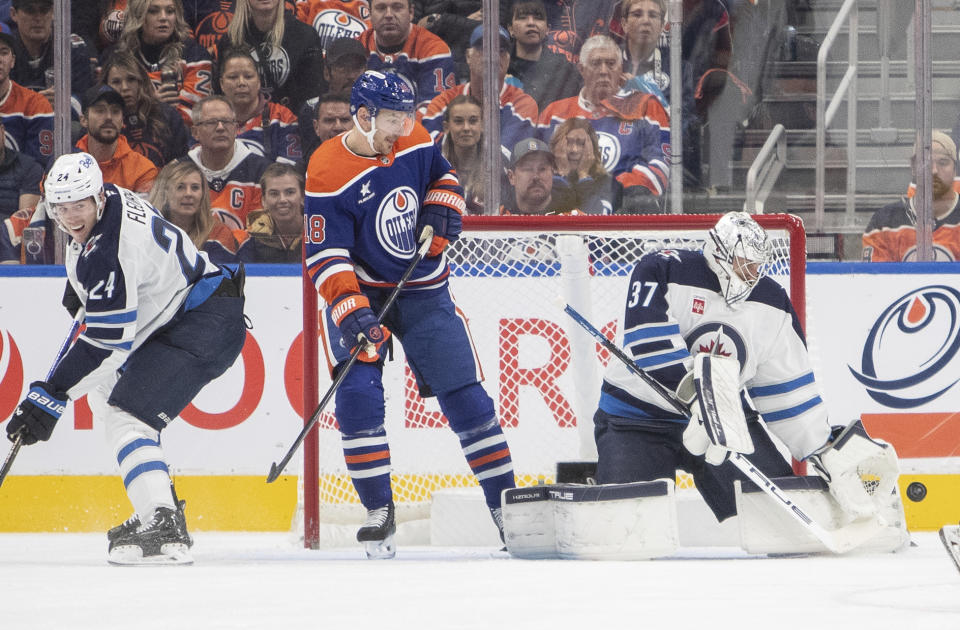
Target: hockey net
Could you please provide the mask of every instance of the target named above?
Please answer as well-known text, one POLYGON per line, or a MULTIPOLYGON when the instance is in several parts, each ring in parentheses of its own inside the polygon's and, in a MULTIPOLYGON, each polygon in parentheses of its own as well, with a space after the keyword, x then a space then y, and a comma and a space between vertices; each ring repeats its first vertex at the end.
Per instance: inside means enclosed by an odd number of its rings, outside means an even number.
MULTIPOLYGON (((451 269, 450 285, 459 309, 466 315, 485 376, 484 386, 494 401, 511 450, 518 486, 554 482, 557 462, 597 459, 591 424, 608 353, 564 314, 556 298, 560 296, 612 339, 624 308, 629 274, 643 253, 664 249, 701 249, 707 232, 721 215, 686 214, 597 217, 466 217, 462 237, 447 250, 451 269)), ((454 434, 448 427, 435 399, 421 399, 399 343, 394 343, 394 360, 386 363, 383 376, 386 400, 385 424, 391 448, 392 481, 398 521, 429 518, 432 495, 439 490, 477 487, 454 434)), ((318 532, 323 524, 361 524, 365 514, 347 473, 331 404, 305 442, 301 505, 305 547, 325 546, 318 532)), ((774 257, 769 272, 787 290, 803 324, 805 305, 805 240, 802 222, 792 215, 756 215, 771 237, 774 257)), ((307 411, 315 409, 320 396, 329 386, 327 369, 316 344, 316 294, 310 282, 304 282, 304 401, 307 411)), ((680 472, 678 487, 690 486, 690 480, 680 472)))

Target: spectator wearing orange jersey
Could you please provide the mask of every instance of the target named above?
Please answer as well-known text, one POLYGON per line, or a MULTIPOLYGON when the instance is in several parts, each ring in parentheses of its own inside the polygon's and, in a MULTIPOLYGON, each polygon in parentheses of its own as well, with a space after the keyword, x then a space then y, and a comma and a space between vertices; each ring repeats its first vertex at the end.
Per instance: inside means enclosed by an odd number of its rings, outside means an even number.
MULTIPOLYGON (((932 171, 929 175, 932 189, 933 233, 933 254, 936 261, 960 261, 960 197, 953 187, 958 156, 957 147, 948 135, 936 130, 932 135, 931 153, 932 171)), ((915 196, 909 193, 905 197, 878 210, 872 217, 863 235, 863 260, 869 262, 896 262, 917 260, 917 249, 915 196)), ((922 174, 916 173, 916 154, 912 161, 915 182, 922 174)))
POLYGON ((143 155, 132 150, 126 139, 121 133, 123 122, 124 101, 120 94, 108 86, 101 85, 89 89, 85 94, 82 108, 81 123, 87 130, 87 134, 80 138, 76 146, 78 150, 89 153, 97 160, 106 181, 139 193, 148 194, 159 172, 155 164, 143 155))

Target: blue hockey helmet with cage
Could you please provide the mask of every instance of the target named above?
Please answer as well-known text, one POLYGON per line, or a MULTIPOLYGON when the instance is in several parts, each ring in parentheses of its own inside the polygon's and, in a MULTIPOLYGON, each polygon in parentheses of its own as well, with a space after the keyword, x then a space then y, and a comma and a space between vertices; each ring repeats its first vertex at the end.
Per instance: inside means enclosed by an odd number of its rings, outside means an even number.
POLYGON ((356 80, 351 90, 350 105, 351 116, 355 116, 362 105, 367 108, 371 117, 375 117, 380 109, 406 112, 411 113, 415 111, 416 102, 413 90, 404 79, 392 73, 387 73, 371 70, 367 70, 356 80))

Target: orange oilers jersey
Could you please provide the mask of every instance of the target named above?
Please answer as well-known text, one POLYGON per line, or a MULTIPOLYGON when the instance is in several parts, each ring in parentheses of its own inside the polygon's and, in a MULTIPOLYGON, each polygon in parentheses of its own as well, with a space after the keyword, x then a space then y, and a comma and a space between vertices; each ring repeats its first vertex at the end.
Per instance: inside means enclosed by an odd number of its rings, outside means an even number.
MULTIPOLYGON (((324 143, 314 152, 307 169, 305 214, 307 222, 305 252, 308 272, 321 297, 330 305, 340 295, 360 292, 360 287, 390 287, 396 285, 416 251, 420 210, 426 202, 447 204, 462 212, 464 208, 461 187, 450 165, 422 126, 417 123, 411 136, 399 138, 390 154, 368 157, 358 156, 345 147, 343 134, 324 143)), ((449 270, 444 255, 422 259, 407 286, 408 290, 434 289, 446 285, 449 270)))
POLYGON ((625 187, 644 186, 655 196, 662 195, 668 186, 670 127, 668 114, 656 98, 649 94, 636 92, 624 96, 615 96, 605 100, 597 107, 591 107, 580 95, 560 100, 548 106, 540 115, 539 129, 542 140, 549 142, 556 127, 569 118, 579 117, 588 120, 597 134, 604 168, 625 187))
POLYGON ((297 19, 313 27, 319 34, 324 51, 334 39, 346 37, 357 38, 370 26, 369 17, 370 13, 368 0, 300 0, 296 5, 297 19))
MULTIPOLYGON (((912 199, 902 199, 878 210, 871 219, 862 237, 863 247, 863 260, 867 262, 908 262, 917 260, 916 233, 916 214, 913 208, 912 199)), ((933 235, 933 252, 935 261, 960 261, 960 196, 957 202, 948 215, 935 221, 933 235)))
MULTIPOLYGON (((178 70, 179 98, 176 107, 188 126, 192 124, 192 107, 203 98, 213 93, 213 67, 210 55, 193 40, 189 40, 185 45, 183 56, 178 70)), ((148 74, 156 89, 161 86, 161 67, 148 67, 148 74)))
MULTIPOLYGON (((120 135, 117 142, 117 146, 113 156, 109 161, 103 162, 97 161, 102 172, 104 181, 138 193, 149 193, 153 183, 159 172, 157 166, 150 160, 141 154, 132 150, 125 136, 120 135)), ((89 136, 85 135, 76 143, 76 148, 84 152, 89 152, 88 144, 89 136)))
POLYGON ((380 53, 377 48, 373 28, 368 29, 360 35, 359 40, 370 53, 366 69, 382 71, 392 70, 408 80, 415 92, 418 107, 424 107, 434 98, 446 89, 454 87, 456 83, 454 72, 454 64, 449 47, 442 39, 425 29, 413 24, 401 50, 392 54, 380 53))
POLYGON ((210 187, 211 210, 215 216, 233 230, 246 228, 246 218, 252 211, 262 210, 262 196, 258 182, 263 172, 271 162, 249 150, 241 141, 237 140, 235 144, 234 155, 230 162, 223 169, 215 171, 206 167, 201 163, 200 156, 201 147, 197 145, 188 152, 188 157, 200 167, 210 187))
POLYGON ((6 96, 0 100, 0 118, 3 122, 6 145, 35 159, 44 167, 53 153, 53 131, 54 117, 51 105, 44 97, 33 91, 22 86, 11 80, 9 90, 6 96))

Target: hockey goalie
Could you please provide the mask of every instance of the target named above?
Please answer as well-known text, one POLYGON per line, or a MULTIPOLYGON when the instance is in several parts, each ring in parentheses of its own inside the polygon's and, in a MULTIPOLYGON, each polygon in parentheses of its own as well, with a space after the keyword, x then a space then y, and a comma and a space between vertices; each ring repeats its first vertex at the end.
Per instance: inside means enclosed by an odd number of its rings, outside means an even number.
POLYGON ((746 213, 734 212, 724 215, 710 231, 703 251, 663 250, 644 255, 632 271, 614 353, 603 379, 594 424, 598 458, 595 489, 590 491, 553 487, 534 497, 528 488, 505 492, 504 514, 507 549, 518 556, 601 557, 649 557, 671 554, 678 544, 673 482, 677 469, 690 473, 701 496, 719 522, 739 515, 742 544, 749 553, 792 553, 825 551, 823 541, 810 533, 820 526, 839 544, 826 546, 835 551, 869 546, 892 550, 908 540, 896 484, 899 468, 893 447, 868 435, 859 419, 838 427, 830 422, 811 366, 804 335, 787 294, 767 273, 771 250, 767 233, 746 213), (794 459, 807 462, 817 476, 795 477, 789 460, 777 447, 779 441, 794 459), (776 490, 763 494, 742 471, 745 460, 776 490), (805 526, 781 507, 792 505, 811 522, 805 526))

